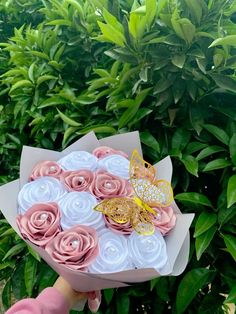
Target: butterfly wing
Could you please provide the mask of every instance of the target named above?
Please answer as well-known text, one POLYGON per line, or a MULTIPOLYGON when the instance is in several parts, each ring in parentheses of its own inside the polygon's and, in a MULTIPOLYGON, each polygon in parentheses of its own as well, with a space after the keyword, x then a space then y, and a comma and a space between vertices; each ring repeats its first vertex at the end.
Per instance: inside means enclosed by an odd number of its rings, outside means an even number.
POLYGON ((130 181, 133 188, 136 194, 142 201, 150 206, 155 207, 165 207, 170 205, 173 201, 173 191, 169 182, 165 180, 157 180, 155 176, 156 176, 156 171, 154 167, 150 164, 143 160, 139 153, 135 150, 132 155, 130 163, 130 181))
POLYGON ((131 214, 132 208, 132 200, 128 198, 110 198, 112 199, 108 199, 104 200, 96 206, 95 205, 94 209, 101 212, 109 217, 114 221, 118 223, 125 223, 129 221, 130 221, 131 214))
POLYGON ((106 215, 114 221, 120 224, 130 222, 133 228, 139 233, 144 235, 148 235, 153 233, 155 229, 154 224, 153 226, 151 215, 143 208, 136 203, 133 199, 127 198, 113 198, 104 200, 96 206, 95 205, 94 209, 101 212, 106 215))

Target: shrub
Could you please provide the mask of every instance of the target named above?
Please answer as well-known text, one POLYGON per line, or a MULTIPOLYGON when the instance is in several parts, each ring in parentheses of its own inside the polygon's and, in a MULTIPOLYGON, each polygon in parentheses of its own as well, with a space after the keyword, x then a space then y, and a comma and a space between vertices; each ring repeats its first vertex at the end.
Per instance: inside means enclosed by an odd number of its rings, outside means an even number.
MULTIPOLYGON (((0 95, 1 125, 0 136, 2 160, 1 165, 1 183, 17 176, 19 154, 22 144, 33 145, 52 149, 61 149, 90 130, 94 130, 99 137, 139 129, 146 159, 155 162, 169 154, 172 158, 174 169, 173 185, 177 201, 185 212, 195 212, 196 216, 192 230, 190 259, 186 270, 180 277, 163 277, 128 288, 105 290, 101 313, 132 313, 136 311, 151 313, 206 313, 210 311, 217 313, 227 313, 229 302, 235 302, 235 269, 236 249, 235 245, 236 167, 236 110, 235 47, 236 32, 235 17, 236 7, 234 1, 208 0, 173 0, 120 1, 92 0, 88 1, 72 0, 57 0, 37 2, 32 0, 22 8, 27 11, 34 10, 34 14, 26 16, 25 24, 20 26, 20 17, 17 13, 18 2, 14 2, 10 9, 6 4, 1 4, 1 16, 12 18, 11 27, 17 20, 17 29, 1 30, 2 46, 0 58, 4 61, 1 66, 1 91, 0 95)), ((11 291, 17 299, 27 296, 34 296, 47 285, 55 280, 56 274, 36 256, 2 219, 0 223, 1 237, 1 251, 0 278, 6 282, 2 297, 4 306, 9 307, 11 300, 11 291)))

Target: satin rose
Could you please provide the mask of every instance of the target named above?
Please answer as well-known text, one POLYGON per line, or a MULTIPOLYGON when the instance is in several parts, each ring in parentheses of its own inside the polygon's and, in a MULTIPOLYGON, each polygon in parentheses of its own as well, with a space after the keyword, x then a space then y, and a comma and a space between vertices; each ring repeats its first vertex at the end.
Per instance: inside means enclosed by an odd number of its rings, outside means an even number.
POLYGON ((67 194, 59 201, 59 206, 62 214, 61 221, 61 225, 63 230, 68 229, 78 224, 82 224, 88 226, 93 227, 97 229, 101 228, 105 226, 102 213, 94 210, 93 209, 98 203, 95 197, 91 194, 87 192, 78 192, 74 191, 67 194))
POLYGON ((98 163, 98 158, 93 155, 85 151, 74 151, 57 161, 63 167, 63 169, 72 171, 77 170, 85 169, 89 170, 94 171, 97 169, 98 163))
POLYGON ((95 174, 95 178, 90 187, 90 192, 98 198, 100 199, 104 199, 118 197, 127 197, 132 195, 133 194, 133 190, 129 182, 126 180, 107 172, 102 170, 98 170, 95 174))
POLYGON ((131 224, 129 223, 131 222, 123 223, 118 223, 113 220, 107 216, 105 214, 103 217, 106 225, 110 230, 115 232, 119 234, 128 235, 130 235, 132 233, 133 229, 131 224))
POLYGON ((30 207, 37 203, 55 202, 59 200, 61 197, 67 193, 67 191, 61 182, 53 177, 49 177, 45 176, 46 177, 40 177, 35 180, 25 184, 19 192, 18 197, 19 213, 23 213, 27 211, 30 207))
POLYGON ((102 169, 112 174, 128 180, 129 178, 129 171, 130 161, 124 157, 116 154, 113 154, 98 160, 98 168, 101 169, 102 169))
POLYGON ((160 232, 157 230, 151 235, 145 235, 145 236, 138 234, 135 230, 128 238, 128 242, 129 254, 136 268, 155 268, 158 272, 168 263, 168 258, 166 248, 166 244, 164 239, 160 232))
POLYGON ((110 155, 117 154, 115 155, 120 155, 126 158, 128 158, 128 155, 122 151, 117 150, 107 146, 101 146, 97 148, 93 151, 93 154, 99 159, 100 159, 110 155))
POLYGON ((79 192, 88 190, 91 184, 94 179, 94 173, 89 170, 78 170, 76 171, 66 171, 61 174, 60 179, 62 183, 66 186, 67 190, 72 191, 77 191, 79 192))
POLYGON ((153 208, 157 211, 157 215, 155 216, 153 216, 153 223, 158 230, 160 231, 163 236, 167 234, 175 225, 176 223, 176 215, 173 210, 172 207, 168 206, 170 207, 158 208, 153 208))
POLYGON ((30 180, 34 180, 39 177, 46 176, 50 176, 58 178, 59 176, 63 171, 63 170, 60 165, 53 161, 43 161, 38 163, 37 163, 33 169, 30 178, 30 180))
POLYGON ((89 272, 96 273, 110 273, 125 270, 132 268, 132 265, 129 259, 129 255, 128 251, 127 240, 125 236, 116 234, 106 228, 98 233, 100 253, 93 263, 88 268, 89 272))
POLYGON ((99 255, 98 238, 95 229, 90 227, 81 225, 78 225, 65 231, 61 232, 55 237, 46 245, 45 249, 52 259, 58 263, 63 265, 71 269, 83 271, 87 270, 87 268, 95 259, 99 255))
POLYGON ((57 204, 52 202, 53 203, 41 203, 33 205, 24 215, 19 215, 17 218, 17 224, 21 233, 24 238, 29 240, 33 243, 39 246, 43 247, 57 235, 61 231, 60 222, 60 212, 57 204))

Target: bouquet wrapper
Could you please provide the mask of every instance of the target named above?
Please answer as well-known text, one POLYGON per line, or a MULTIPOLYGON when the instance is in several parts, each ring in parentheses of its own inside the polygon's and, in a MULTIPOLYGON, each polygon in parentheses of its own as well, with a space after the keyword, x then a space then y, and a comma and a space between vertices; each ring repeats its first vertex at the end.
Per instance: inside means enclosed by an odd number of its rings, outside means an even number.
MULTIPOLYGON (((94 133, 91 132, 86 135, 68 147, 64 151, 59 152, 38 148, 24 146, 22 152, 20 166, 20 178, 0 187, 0 208, 3 214, 12 227, 19 235, 22 238, 16 223, 17 214, 17 196, 22 186, 27 182, 33 168, 36 163, 43 160, 52 160, 56 161, 72 151, 79 150, 84 150, 91 153, 94 149, 100 146, 107 146, 124 151, 131 157, 132 152, 135 148, 142 155, 141 145, 138 132, 133 132, 109 137, 98 140, 94 133)), ((69 269, 64 266, 57 263, 49 256, 45 250, 25 240, 56 272, 67 280, 75 290, 85 292, 109 288, 125 287, 137 283, 147 281, 160 276, 160 275, 155 269, 151 268, 134 269, 112 273, 104 273, 95 274, 69 269)), ((177 217, 176 225, 165 238, 168 253, 169 263, 163 270, 161 275, 176 276, 183 272, 187 264, 188 260, 190 243, 189 236, 189 228, 194 217, 194 214, 181 214, 180 210, 174 201, 172 205, 177 217)), ((170 157, 167 157, 154 165, 157 170, 158 179, 164 179, 171 182, 172 172, 172 165, 170 157)))

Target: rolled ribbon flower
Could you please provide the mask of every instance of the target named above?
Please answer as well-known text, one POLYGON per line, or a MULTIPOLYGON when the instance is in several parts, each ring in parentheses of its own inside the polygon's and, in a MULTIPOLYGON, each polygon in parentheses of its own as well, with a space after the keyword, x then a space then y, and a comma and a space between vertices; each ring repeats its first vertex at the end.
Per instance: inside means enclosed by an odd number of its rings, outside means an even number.
POLYGON ((99 241, 99 245, 100 253, 93 263, 88 267, 89 272, 94 273, 110 273, 125 270, 132 268, 132 265, 129 258, 128 253, 127 238, 123 235, 118 235, 107 229, 103 229, 98 233, 99 241))
POLYGON ((168 260, 165 241, 163 237, 159 231, 155 229, 155 233, 151 235, 147 235, 143 236, 134 231, 128 238, 128 242, 129 254, 132 261, 137 268, 155 268, 159 273, 161 269, 167 264, 168 260))
POLYGON ((97 148, 93 151, 93 154, 99 159, 101 159, 107 156, 112 155, 114 154, 124 156, 122 157, 128 158, 128 155, 122 151, 117 150, 107 146, 101 146, 97 148))
POLYGON ((71 269, 85 271, 90 264, 95 260, 99 253, 98 240, 97 234, 95 229, 90 227, 81 225, 78 225, 65 231, 61 232, 55 237, 46 245, 45 249, 52 259, 58 263, 63 265, 71 269))
POLYGON ((78 170, 76 171, 65 171, 61 174, 60 179, 61 181, 69 191, 79 191, 77 192, 87 191, 89 188, 94 179, 94 173, 89 170, 78 170))
POLYGON ((102 170, 98 170, 95 174, 95 178, 90 187, 90 192, 98 198, 100 199, 104 199, 116 197, 127 197, 132 195, 133 194, 133 190, 130 184, 127 180, 123 179, 108 172, 102 170))
POLYGON ((116 233, 126 235, 130 235, 133 231, 132 224, 131 226, 130 222, 124 223, 118 223, 113 220, 107 216, 105 215, 103 215, 104 220, 107 227, 112 231, 116 233))
POLYGON ((130 161, 124 157, 116 154, 114 154, 98 160, 98 168, 105 170, 110 173, 112 174, 128 180, 129 178, 129 169, 130 161))
POLYGON ((57 178, 58 178, 61 173, 62 175, 63 170, 60 165, 53 161, 44 161, 37 163, 33 169, 30 178, 30 180, 34 180, 39 177, 46 176, 51 176, 57 178))
POLYGON ((155 227, 160 231, 163 236, 167 234, 171 229, 173 229, 176 223, 176 215, 171 206, 168 207, 160 208, 153 208, 157 211, 157 215, 155 216, 153 216, 153 220, 152 220, 155 227))
POLYGON ((59 202, 59 206, 62 214, 61 221, 61 225, 63 230, 68 229, 78 224, 82 224, 88 226, 98 229, 105 226, 102 213, 101 213, 92 209, 96 206, 98 202, 94 196, 87 192, 70 192, 63 197, 59 202))
POLYGON ((77 170, 86 169, 91 171, 95 171, 96 170, 98 165, 98 158, 88 152, 84 151, 74 151, 59 160, 58 159, 58 163, 63 167, 63 169, 72 171, 77 170))
POLYGON ((60 212, 57 204, 52 202, 53 203, 42 203, 33 205, 24 215, 19 215, 17 218, 17 224, 21 233, 24 238, 41 247, 43 247, 57 235, 61 231, 60 222, 60 212))
POLYGON ((30 207, 36 203, 40 203, 53 202, 58 201, 61 197, 67 193, 65 188, 60 181, 52 177, 41 177, 31 182, 25 184, 19 192, 18 197, 19 213, 23 213, 27 211, 30 207))

